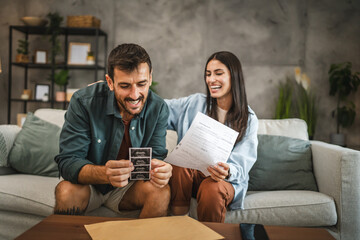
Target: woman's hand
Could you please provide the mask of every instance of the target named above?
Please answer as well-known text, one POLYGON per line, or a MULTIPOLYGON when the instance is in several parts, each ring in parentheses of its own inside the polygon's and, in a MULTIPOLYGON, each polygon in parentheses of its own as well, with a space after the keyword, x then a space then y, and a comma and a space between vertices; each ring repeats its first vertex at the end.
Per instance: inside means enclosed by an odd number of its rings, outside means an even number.
POLYGON ((229 166, 227 163, 219 162, 218 161, 217 165, 213 165, 208 167, 207 170, 209 171, 210 175, 213 180, 218 182, 225 179, 228 176, 229 172, 229 166))

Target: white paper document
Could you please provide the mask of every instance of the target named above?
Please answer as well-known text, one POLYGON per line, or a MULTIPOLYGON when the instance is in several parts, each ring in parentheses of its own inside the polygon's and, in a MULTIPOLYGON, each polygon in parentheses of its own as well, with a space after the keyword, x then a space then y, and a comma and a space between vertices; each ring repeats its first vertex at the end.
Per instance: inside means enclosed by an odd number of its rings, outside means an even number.
POLYGON ((211 175, 207 170, 207 166, 214 165, 219 162, 226 162, 230 155, 237 137, 239 133, 219 122, 199 112, 197 114, 190 127, 181 141, 168 156, 165 160, 167 162, 177 166, 199 170, 207 176, 211 175))

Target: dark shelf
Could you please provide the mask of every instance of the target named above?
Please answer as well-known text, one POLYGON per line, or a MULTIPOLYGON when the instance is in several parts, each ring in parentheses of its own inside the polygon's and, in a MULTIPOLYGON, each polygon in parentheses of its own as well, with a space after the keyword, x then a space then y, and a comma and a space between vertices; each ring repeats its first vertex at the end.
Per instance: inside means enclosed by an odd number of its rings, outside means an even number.
MULTIPOLYGON (((47 27, 17 26, 9 26, 9 61, 8 84, 8 122, 10 125, 11 117, 11 103, 14 102, 24 107, 22 112, 26 113, 27 111, 28 104, 37 103, 43 103, 52 108, 56 107, 56 108, 60 107, 65 110, 68 105, 69 101, 55 101, 55 83, 54 78, 55 72, 50 63, 45 64, 31 63, 21 63, 13 62, 13 57, 12 53, 13 49, 13 32, 16 31, 25 34, 25 39, 29 41, 29 35, 47 35, 47 27), (21 97, 15 98, 11 96, 12 90, 12 70, 13 66, 19 67, 24 69, 24 74, 23 89, 28 89, 28 77, 29 69, 51 70, 51 80, 49 92, 50 97, 49 101, 35 100, 36 99, 26 100, 19 98, 21 97)), ((98 81, 98 71, 106 71, 107 45, 107 34, 99 28, 86 28, 62 27, 60 34, 64 39, 64 60, 56 64, 56 69, 79 70, 91 70, 94 74, 94 82, 98 81), (86 38, 95 38, 94 52, 95 60, 95 65, 71 65, 67 64, 68 60, 68 56, 69 36, 73 35, 82 36, 86 38), (104 37, 104 62, 98 62, 99 50, 99 41, 100 37, 104 37)), ((16 83, 19 84, 18 80, 16 83)))
MULTIPOLYGON (((57 67, 55 68, 66 69, 64 68, 71 69, 83 69, 87 70, 92 69, 105 70, 105 67, 101 66, 98 65, 97 67, 94 65, 70 65, 60 64, 55 66, 57 67)), ((49 64, 44 64, 26 63, 19 63, 13 62, 12 64, 16 66, 23 67, 45 69, 51 69, 51 65, 49 64)))
MULTIPOLYGON (((66 27, 62 27, 61 30, 61 34, 76 35, 94 36, 98 32, 99 37, 100 36, 106 36, 105 32, 98 28, 82 28, 66 27)), ((24 26, 12 26, 12 28, 17 30, 23 33, 29 34, 42 35, 46 34, 46 31, 47 27, 42 27, 24 26)))

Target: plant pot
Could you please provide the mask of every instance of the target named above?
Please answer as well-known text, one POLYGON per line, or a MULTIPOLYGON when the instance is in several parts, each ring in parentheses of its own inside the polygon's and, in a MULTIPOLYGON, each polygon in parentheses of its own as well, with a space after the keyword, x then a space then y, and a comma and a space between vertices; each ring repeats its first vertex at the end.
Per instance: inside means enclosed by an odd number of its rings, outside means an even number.
POLYGON ((94 65, 95 63, 95 57, 93 56, 87 56, 87 64, 90 65, 94 65))
POLYGON ((16 57, 16 62, 19 63, 28 63, 29 61, 29 56, 27 55, 21 54, 17 54, 16 57))
POLYGON ((64 102, 66 98, 66 93, 62 91, 57 91, 55 96, 55 100, 58 102, 64 102))
POLYGON ((26 98, 28 99, 32 99, 32 90, 30 89, 24 89, 23 91, 23 95, 29 96, 26 98))
POLYGON ((341 133, 337 134, 338 133, 332 133, 330 137, 332 138, 330 140, 332 144, 335 144, 341 146, 345 146, 345 135, 341 133))

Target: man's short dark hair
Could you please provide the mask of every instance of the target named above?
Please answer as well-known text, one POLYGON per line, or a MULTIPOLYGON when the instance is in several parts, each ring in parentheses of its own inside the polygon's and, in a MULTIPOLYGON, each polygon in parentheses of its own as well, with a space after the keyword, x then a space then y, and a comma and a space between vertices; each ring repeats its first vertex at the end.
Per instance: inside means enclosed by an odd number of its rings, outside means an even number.
POLYGON ((133 72, 141 63, 147 63, 149 67, 149 73, 152 69, 151 61, 149 56, 145 49, 140 46, 136 44, 121 44, 112 50, 108 58, 108 73, 109 77, 113 80, 114 74, 114 69, 116 68, 120 70, 125 71, 129 73, 133 72))

